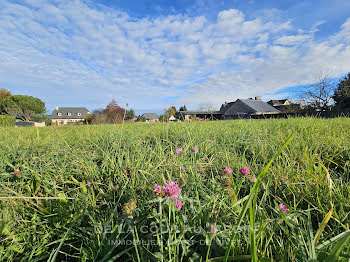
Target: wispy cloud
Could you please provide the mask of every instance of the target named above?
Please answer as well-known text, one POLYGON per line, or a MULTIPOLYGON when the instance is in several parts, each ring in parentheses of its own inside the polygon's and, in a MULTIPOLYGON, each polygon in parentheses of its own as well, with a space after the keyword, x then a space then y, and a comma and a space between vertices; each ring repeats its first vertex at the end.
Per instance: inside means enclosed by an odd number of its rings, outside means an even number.
POLYGON ((337 74, 345 73, 350 67, 350 20, 345 21, 337 33, 322 41, 318 41, 315 35, 318 25, 313 26, 308 30, 296 28, 290 18, 275 17, 272 12, 262 12, 249 20, 244 13, 236 9, 224 10, 218 13, 216 21, 212 21, 203 16, 191 16, 182 14, 145 18, 130 17, 127 13, 88 1, 71 0, 57 1, 27 0, 20 3, 5 0, 0 3, 0 86, 12 88, 18 92, 22 91, 40 96, 51 105, 86 105, 97 108, 108 102, 113 97, 122 104, 128 103, 135 108, 164 108, 170 96, 173 103, 194 105, 205 103, 217 104, 240 97, 269 94, 296 83, 310 81, 310 74, 318 65, 327 65, 337 74))

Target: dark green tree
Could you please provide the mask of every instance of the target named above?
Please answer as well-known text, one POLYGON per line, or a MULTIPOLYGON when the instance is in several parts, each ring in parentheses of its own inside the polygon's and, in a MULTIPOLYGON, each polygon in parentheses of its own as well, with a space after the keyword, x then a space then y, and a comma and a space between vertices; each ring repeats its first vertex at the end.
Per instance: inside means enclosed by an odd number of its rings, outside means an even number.
POLYGON ((133 120, 135 116, 135 112, 134 109, 131 108, 128 112, 127 110, 126 117, 126 119, 129 120, 133 120))
POLYGON ((337 108, 341 110, 346 109, 350 109, 350 73, 348 73, 338 84, 336 90, 335 90, 333 98, 335 102, 337 108))
POLYGON ((46 112, 45 103, 38 98, 32 97, 33 96, 19 95, 15 95, 13 96, 9 96, 2 100, 0 106, 0 108, 1 112, 6 114, 11 115, 14 117, 21 117, 23 120, 30 121, 33 114, 42 114, 46 112))
POLYGON ((179 110, 180 112, 183 111, 187 111, 186 105, 182 106, 181 106, 179 110))
POLYGON ((175 117, 178 119, 182 120, 183 121, 184 119, 184 115, 180 112, 185 111, 187 111, 187 109, 185 105, 184 105, 180 107, 178 112, 177 113, 175 117))

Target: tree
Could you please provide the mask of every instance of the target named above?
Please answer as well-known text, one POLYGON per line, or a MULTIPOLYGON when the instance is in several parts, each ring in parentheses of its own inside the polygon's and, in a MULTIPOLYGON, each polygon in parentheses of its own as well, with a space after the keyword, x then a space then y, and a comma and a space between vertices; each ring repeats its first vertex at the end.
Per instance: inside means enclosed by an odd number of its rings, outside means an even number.
POLYGON ((205 104, 203 104, 205 103, 201 104, 198 106, 198 110, 201 111, 206 111, 210 112, 215 111, 215 109, 213 105, 209 103, 205 104))
POLYGON ((183 111, 187 111, 187 109, 185 105, 183 106, 181 106, 179 110, 180 112, 183 111))
POLYGON ((92 116, 86 119, 87 122, 93 124, 103 124, 107 122, 106 119, 104 112, 105 109, 100 108, 102 109, 97 109, 93 111, 92 116))
POLYGON ((0 90, 0 103, 1 105, 1 101, 6 98, 13 95, 11 93, 9 90, 2 88, 0 90))
POLYGON ((161 116, 160 114, 159 120, 162 122, 167 122, 169 117, 168 114, 162 114, 161 116))
POLYGON ((126 115, 126 119, 131 120, 133 120, 135 116, 135 112, 134 109, 131 108, 129 111, 127 111, 126 115))
POLYGON ((168 116, 175 116, 177 112, 176 108, 177 107, 173 106, 171 107, 166 110, 165 111, 166 114, 167 112, 168 116))
POLYGON ((343 109, 350 109, 350 74, 349 72, 347 76, 346 76, 338 83, 337 88, 334 93, 333 99, 334 99, 337 108, 342 110, 343 109))
POLYGON ((137 121, 138 122, 146 122, 146 118, 142 116, 138 116, 137 121))
POLYGON ((309 106, 317 110, 329 110, 333 101, 332 97, 334 93, 334 82, 331 80, 332 76, 329 70, 322 68, 318 69, 313 75, 313 83, 308 85, 304 85, 300 93, 300 98, 306 106, 309 106))
POLYGON ((33 114, 42 114, 46 112, 45 103, 38 98, 32 97, 33 96, 19 95, 15 95, 13 96, 9 96, 5 98, 1 101, 0 107, 2 112, 12 116, 15 117, 20 117, 24 120, 26 121, 30 121, 33 114))
POLYGON ((114 99, 107 105, 107 106, 105 110, 104 111, 104 115, 105 113, 107 123, 115 123, 122 122, 125 118, 126 110, 120 107, 114 99))
POLYGON ((184 119, 184 115, 180 112, 187 111, 187 109, 185 105, 180 107, 178 112, 177 113, 175 117, 178 119, 179 119, 183 121, 184 119))

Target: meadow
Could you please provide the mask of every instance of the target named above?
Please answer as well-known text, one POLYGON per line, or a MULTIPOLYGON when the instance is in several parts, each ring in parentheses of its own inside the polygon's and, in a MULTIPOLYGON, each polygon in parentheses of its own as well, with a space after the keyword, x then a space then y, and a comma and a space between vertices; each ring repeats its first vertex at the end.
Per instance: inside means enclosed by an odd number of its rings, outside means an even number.
POLYGON ((325 119, 309 118, 292 119, 242 120, 210 122, 105 125, 87 126, 64 126, 40 128, 0 128, 0 261, 338 261, 350 261, 350 118, 325 119))

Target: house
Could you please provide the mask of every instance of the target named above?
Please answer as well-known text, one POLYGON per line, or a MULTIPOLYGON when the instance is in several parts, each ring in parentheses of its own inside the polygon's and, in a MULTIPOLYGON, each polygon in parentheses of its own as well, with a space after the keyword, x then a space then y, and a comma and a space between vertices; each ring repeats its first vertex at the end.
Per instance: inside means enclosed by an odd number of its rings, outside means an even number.
POLYGON ((286 106, 291 104, 290 100, 288 99, 284 99, 280 100, 271 100, 267 102, 270 105, 274 107, 279 106, 286 106))
POLYGON ((267 115, 278 114, 281 112, 280 111, 267 103, 262 101, 260 97, 255 97, 255 99, 251 98, 247 99, 238 99, 234 102, 229 104, 231 105, 226 107, 224 103, 221 107, 222 119, 232 119, 241 117, 245 117, 257 115, 267 115))
POLYGON ((303 106, 300 104, 293 103, 288 99, 283 99, 281 100, 271 100, 267 102, 267 103, 284 113, 296 113, 303 109, 303 106))
POLYGON ((52 123, 61 124, 73 123, 76 122, 83 121, 89 113, 89 111, 84 107, 59 107, 57 106, 55 110, 52 113, 52 123))
POLYGON ((146 118, 146 122, 159 122, 159 116, 157 114, 153 113, 145 113, 141 116, 145 118, 146 118))
POLYGON ((178 120, 176 118, 176 117, 172 115, 171 115, 168 120, 173 122, 178 120))
POLYGON ((247 99, 238 99, 233 102, 226 102, 221 106, 219 111, 183 111, 179 112, 184 116, 185 121, 189 121, 193 116, 197 119, 213 120, 224 119, 230 119, 241 118, 258 115, 267 115, 278 114, 281 112, 272 106, 261 100, 261 97, 257 96, 255 99, 251 98, 247 99))

